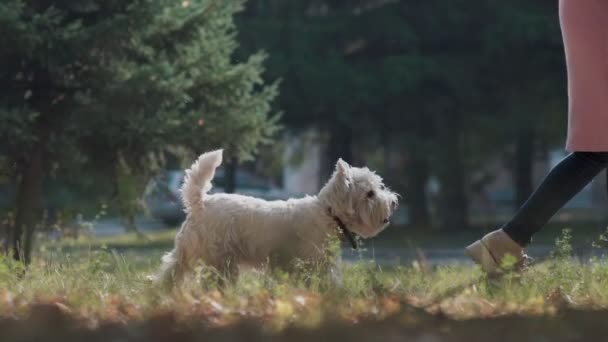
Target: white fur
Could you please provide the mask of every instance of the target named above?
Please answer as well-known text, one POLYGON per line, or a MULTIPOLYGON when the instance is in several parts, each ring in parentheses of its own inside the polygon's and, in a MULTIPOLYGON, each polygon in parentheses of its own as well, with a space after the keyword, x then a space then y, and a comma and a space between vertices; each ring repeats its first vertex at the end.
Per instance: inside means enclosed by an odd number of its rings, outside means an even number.
POLYGON ((397 205, 397 195, 384 187, 381 178, 367 168, 353 168, 340 159, 336 165, 336 171, 318 195, 284 201, 270 201, 234 194, 206 194, 211 188, 211 180, 222 159, 222 150, 202 154, 187 172, 182 192, 187 217, 175 239, 175 248, 163 257, 160 270, 154 279, 158 281, 168 281, 172 284, 179 281, 199 260, 225 274, 235 276, 239 265, 261 266, 269 262, 290 263, 297 259, 313 262, 322 260, 327 252, 327 243, 338 234, 337 225, 332 215, 339 217, 351 231, 364 238, 373 237, 388 225, 383 221, 389 219, 397 205))

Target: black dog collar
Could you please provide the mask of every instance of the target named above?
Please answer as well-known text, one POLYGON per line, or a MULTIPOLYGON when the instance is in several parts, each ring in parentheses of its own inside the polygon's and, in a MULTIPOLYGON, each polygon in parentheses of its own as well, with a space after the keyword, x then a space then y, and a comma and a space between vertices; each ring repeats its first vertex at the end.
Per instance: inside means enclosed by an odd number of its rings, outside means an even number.
POLYGON ((352 232, 349 230, 341 219, 333 214, 331 208, 329 208, 329 213, 330 215, 334 220, 338 226, 340 233, 345 236, 351 245, 351 246, 354 250, 358 250, 358 245, 352 232))

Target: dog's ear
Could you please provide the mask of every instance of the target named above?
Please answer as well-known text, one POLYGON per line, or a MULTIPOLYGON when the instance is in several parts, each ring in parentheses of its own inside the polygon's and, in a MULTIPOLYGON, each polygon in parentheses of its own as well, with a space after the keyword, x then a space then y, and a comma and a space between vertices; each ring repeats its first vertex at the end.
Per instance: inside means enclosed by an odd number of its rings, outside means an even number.
POLYGON ((347 176, 350 170, 350 165, 342 159, 341 158, 337 161, 336 166, 336 170, 340 175, 347 176))
POLYGON ((337 161, 336 166, 336 173, 338 177, 344 180, 347 186, 349 186, 351 180, 350 169, 350 165, 342 159, 341 158, 337 161))
MULTIPOLYGON (((340 158, 337 162, 335 167, 335 171, 336 179, 339 185, 343 186, 342 191, 348 192, 352 182, 351 167, 347 162, 340 158)), ((348 215, 353 215, 354 213, 353 204, 350 196, 346 196, 346 201, 343 206, 345 210, 348 215)))

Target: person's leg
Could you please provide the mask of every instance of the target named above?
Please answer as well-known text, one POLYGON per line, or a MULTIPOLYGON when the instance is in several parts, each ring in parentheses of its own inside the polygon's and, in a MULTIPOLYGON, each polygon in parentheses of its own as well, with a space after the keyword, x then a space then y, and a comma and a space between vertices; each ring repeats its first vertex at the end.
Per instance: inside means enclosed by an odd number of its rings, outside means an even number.
POLYGON ((529 244, 533 235, 539 231, 551 218, 554 214, 579 192, 600 172, 608 165, 608 152, 574 152, 568 156, 555 166, 538 188, 522 206, 510 221, 503 226, 503 231, 516 242, 523 247, 529 244))
POLYGON ((532 235, 539 231, 555 213, 583 188, 603 169, 608 165, 608 153, 575 152, 564 159, 552 170, 539 187, 506 225, 502 228, 489 233, 465 248, 465 253, 481 266, 484 271, 490 275, 499 274, 507 270, 505 267, 517 269, 525 265, 528 258, 525 254, 524 247, 530 243, 532 235), (507 266, 505 256, 514 256, 514 264, 507 266))

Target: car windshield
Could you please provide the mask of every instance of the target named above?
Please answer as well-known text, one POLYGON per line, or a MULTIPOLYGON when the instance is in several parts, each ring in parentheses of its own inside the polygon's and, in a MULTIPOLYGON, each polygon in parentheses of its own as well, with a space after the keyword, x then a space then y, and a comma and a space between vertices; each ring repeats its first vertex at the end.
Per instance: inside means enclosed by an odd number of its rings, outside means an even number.
MULTIPOLYGON (((246 171, 237 170, 236 175, 236 185, 235 183, 237 189, 259 189, 266 190, 270 188, 267 181, 260 177, 258 177, 246 171)), ((214 178, 213 184, 219 187, 224 187, 226 182, 225 177, 225 169, 218 169, 214 178)))
MULTIPOLYGON (((266 190, 270 189, 268 182, 264 179, 246 171, 237 170, 236 177, 236 189, 249 189, 266 190)), ((167 187, 173 189, 179 189, 184 181, 184 171, 168 171, 161 174, 155 178, 156 185, 162 187, 167 187)), ((218 169, 213 180, 213 186, 221 188, 225 187, 225 169, 218 169)))
POLYGON ((169 172, 167 177, 168 179, 168 185, 173 189, 177 189, 181 188, 181 186, 184 180, 184 172, 182 171, 173 171, 169 172))
MULTIPOLYGON (((248 172, 237 170, 236 175, 236 189, 249 189, 268 190, 270 187, 265 179, 248 172)), ((165 184, 170 185, 175 188, 179 188, 184 180, 184 173, 180 171, 181 172, 169 172, 160 177, 158 181, 160 183, 164 182, 165 184)), ((218 169, 215 173, 215 177, 213 177, 213 185, 222 188, 226 186, 226 175, 224 169, 218 169)))

